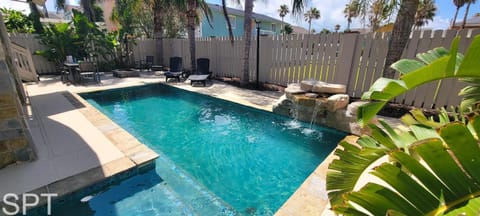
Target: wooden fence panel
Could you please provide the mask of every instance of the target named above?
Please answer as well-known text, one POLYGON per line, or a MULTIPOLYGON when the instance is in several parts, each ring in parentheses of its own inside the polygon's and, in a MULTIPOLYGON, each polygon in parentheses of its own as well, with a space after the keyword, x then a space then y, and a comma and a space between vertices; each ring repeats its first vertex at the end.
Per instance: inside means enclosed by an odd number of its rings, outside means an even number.
MULTIPOLYGON (((446 107, 449 105, 448 101, 450 97, 451 93, 452 95, 451 87, 454 86, 457 81, 456 79, 448 79, 440 81, 440 82, 436 91, 437 94, 436 97, 435 107, 438 108, 442 107, 446 107)), ((458 31, 454 30, 449 30, 445 32, 445 37, 443 38, 441 46, 447 49, 450 49, 451 42, 455 37, 458 31)))

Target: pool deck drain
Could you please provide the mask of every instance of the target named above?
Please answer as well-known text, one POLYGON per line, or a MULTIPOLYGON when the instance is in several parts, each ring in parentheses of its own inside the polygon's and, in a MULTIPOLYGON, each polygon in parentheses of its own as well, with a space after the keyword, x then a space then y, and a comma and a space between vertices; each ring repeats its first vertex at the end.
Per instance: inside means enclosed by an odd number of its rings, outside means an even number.
MULTIPOLYGON (((115 78, 108 74, 102 81, 102 85, 80 86, 66 85, 59 81, 59 77, 49 77, 36 84, 28 85, 27 90, 31 99, 30 126, 38 156, 38 160, 30 163, 15 165, 0 170, 0 178, 2 182, 0 189, 0 197, 7 193, 44 192, 58 193, 62 195, 67 194, 137 166, 153 161, 159 156, 80 97, 77 93, 97 91, 156 83, 164 83, 164 77, 150 74, 143 74, 138 78, 115 78)), ((302 185, 278 211, 275 215, 321 215, 328 203, 324 192, 325 184, 326 169, 329 161, 334 158, 331 154, 306 180, 302 185)), ((277 92, 269 92, 240 89, 224 83, 210 80, 208 87, 193 87, 186 83, 166 83, 172 86, 268 111, 272 111, 272 106, 283 93, 277 92)))

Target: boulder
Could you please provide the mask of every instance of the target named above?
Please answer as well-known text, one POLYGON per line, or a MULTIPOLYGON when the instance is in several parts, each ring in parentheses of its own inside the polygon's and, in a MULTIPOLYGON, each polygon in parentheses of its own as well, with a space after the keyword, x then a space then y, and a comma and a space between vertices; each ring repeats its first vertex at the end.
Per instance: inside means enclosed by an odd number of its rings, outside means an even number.
POLYGON ((311 98, 317 98, 319 95, 315 93, 305 93, 305 96, 311 98))
POLYGON ((290 83, 284 91, 286 94, 288 99, 291 95, 297 94, 301 94, 305 93, 305 91, 301 89, 300 84, 296 83, 292 83, 291 85, 290 83))
POLYGON ((337 94, 329 97, 326 106, 327 110, 331 112, 334 112, 340 109, 346 108, 349 102, 349 96, 346 94, 337 94))
POLYGON ((356 117, 357 115, 357 113, 358 107, 364 104, 369 103, 365 101, 356 101, 351 103, 347 106, 347 110, 346 115, 349 116, 356 117))
POLYGON ((301 89, 307 92, 311 92, 314 85, 315 85, 320 81, 310 80, 303 80, 305 81, 301 81, 300 84, 301 89))
POLYGON ((346 86, 344 85, 339 84, 335 84, 320 82, 318 82, 313 86, 312 91, 312 92, 319 93, 338 94, 342 94, 346 93, 346 86))

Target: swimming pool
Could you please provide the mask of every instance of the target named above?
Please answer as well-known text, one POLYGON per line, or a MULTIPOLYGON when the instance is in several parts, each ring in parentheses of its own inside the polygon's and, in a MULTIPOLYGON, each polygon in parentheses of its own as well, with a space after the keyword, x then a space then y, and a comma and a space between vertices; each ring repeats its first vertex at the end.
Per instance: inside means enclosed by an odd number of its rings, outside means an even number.
POLYGON ((101 193, 95 195, 87 207, 99 215, 106 215, 102 208, 115 209, 111 215, 131 215, 131 213, 149 215, 187 215, 191 214, 208 215, 220 214, 271 215, 281 206, 333 149, 346 134, 332 129, 305 124, 267 112, 254 109, 233 103, 159 84, 82 94, 85 99, 161 156, 156 160, 156 170, 132 178, 101 193), (112 191, 130 191, 120 198, 111 198, 112 191), (143 187, 124 186, 130 181, 136 182, 143 187))

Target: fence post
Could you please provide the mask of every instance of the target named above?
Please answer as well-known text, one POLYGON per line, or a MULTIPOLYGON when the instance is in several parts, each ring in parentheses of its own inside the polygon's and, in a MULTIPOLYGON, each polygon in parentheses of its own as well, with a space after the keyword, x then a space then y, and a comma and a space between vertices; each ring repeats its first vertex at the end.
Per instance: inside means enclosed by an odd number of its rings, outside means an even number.
POLYGON ((340 38, 338 54, 338 58, 337 62, 338 68, 336 71, 334 82, 340 84, 348 85, 349 82, 353 73, 352 69, 353 65, 353 57, 355 53, 357 44, 358 36, 360 34, 343 33, 345 34, 341 34, 340 38))

